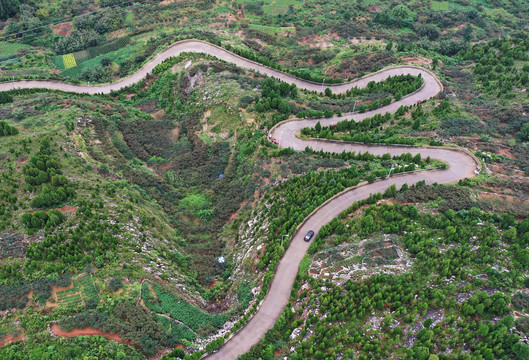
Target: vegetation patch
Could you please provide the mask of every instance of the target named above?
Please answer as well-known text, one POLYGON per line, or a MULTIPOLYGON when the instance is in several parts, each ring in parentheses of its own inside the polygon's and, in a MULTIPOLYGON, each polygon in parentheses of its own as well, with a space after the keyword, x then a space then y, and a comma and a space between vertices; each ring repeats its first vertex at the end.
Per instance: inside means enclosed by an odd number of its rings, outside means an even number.
POLYGON ((153 296, 148 287, 148 283, 145 282, 142 289, 142 298, 149 309, 157 313, 169 315, 172 318, 181 322, 194 331, 203 334, 219 329, 228 320, 225 314, 213 315, 207 313, 188 303, 184 300, 174 295, 157 284, 152 284, 156 294, 156 298, 153 296))
POLYGON ((67 69, 72 68, 77 66, 76 60, 73 54, 62 55, 62 59, 64 66, 64 68, 67 69))
POLYGON ((432 1, 431 4, 433 10, 436 11, 449 11, 449 5, 450 5, 448 1, 432 1))
POLYGON ((27 49, 31 47, 30 46, 26 44, 14 43, 15 42, 0 41, 0 55, 9 55, 14 54, 18 52, 23 49, 27 49))

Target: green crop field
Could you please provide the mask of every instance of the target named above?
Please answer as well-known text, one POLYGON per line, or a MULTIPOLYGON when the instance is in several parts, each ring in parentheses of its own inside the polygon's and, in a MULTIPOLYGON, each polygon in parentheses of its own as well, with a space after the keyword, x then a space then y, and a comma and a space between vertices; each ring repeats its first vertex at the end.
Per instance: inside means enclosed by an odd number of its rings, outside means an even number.
POLYGON ((88 68, 92 68, 95 66, 100 64, 103 57, 107 57, 111 59, 115 63, 119 64, 125 61, 131 57, 134 53, 134 45, 130 45, 115 51, 100 55, 96 57, 84 61, 74 68, 66 69, 60 74, 64 76, 75 78, 79 78, 81 74, 83 69, 88 68))
POLYGON ((127 12, 124 20, 124 24, 131 24, 134 20, 135 16, 133 11, 128 11, 130 12, 127 12))
POLYGON ((84 275, 77 280, 80 286, 81 285, 82 286, 84 297, 85 299, 89 298, 94 299, 98 299, 99 297, 98 291, 93 282, 92 276, 90 275, 84 275))
POLYGON ((69 308, 75 308, 82 305, 82 301, 81 297, 80 290, 76 281, 74 281, 74 288, 58 292, 57 293, 58 305, 63 306, 69 308))
POLYGON ((450 5, 448 1, 432 1, 432 9, 435 11, 449 11, 449 5, 450 5))
POLYGON ((182 299, 177 297, 165 290, 160 286, 156 284, 153 285, 157 296, 157 302, 153 297, 147 283, 144 283, 142 291, 142 297, 147 307, 155 312, 169 315, 174 319, 180 321, 193 330, 199 332, 205 332, 220 328, 224 324, 227 319, 225 315, 221 314, 217 315, 211 315, 188 303, 182 299))
POLYGON ((248 26, 250 27, 248 28, 258 30, 266 33, 272 35, 288 33, 294 34, 297 30, 293 27, 276 27, 261 25, 256 25, 252 24, 248 26))
POLYGON ((64 65, 65 68, 67 69, 72 68, 77 66, 77 64, 75 58, 73 54, 66 54, 68 55, 63 55, 62 58, 64 65))

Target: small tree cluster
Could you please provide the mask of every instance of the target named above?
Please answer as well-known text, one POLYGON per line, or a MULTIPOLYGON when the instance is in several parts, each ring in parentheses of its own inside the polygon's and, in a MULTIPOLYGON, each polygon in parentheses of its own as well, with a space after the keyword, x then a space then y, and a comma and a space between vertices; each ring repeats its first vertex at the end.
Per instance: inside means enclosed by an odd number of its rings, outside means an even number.
POLYGON ((34 213, 27 213, 23 214, 22 218, 22 222, 25 227, 29 230, 38 230, 44 227, 50 228, 54 228, 61 224, 65 220, 65 215, 55 209, 53 209, 48 212, 41 210, 34 213))
POLYGON ((20 132, 15 127, 11 126, 4 121, 0 121, 0 137, 5 136, 16 135, 20 132))

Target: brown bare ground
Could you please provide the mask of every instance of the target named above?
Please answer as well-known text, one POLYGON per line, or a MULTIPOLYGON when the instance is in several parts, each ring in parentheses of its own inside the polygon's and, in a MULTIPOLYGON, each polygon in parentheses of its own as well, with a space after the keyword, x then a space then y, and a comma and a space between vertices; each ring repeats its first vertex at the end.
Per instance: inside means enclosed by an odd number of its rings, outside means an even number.
POLYGON ((17 341, 21 341, 25 340, 25 334, 22 332, 21 334, 15 337, 11 334, 7 334, 0 342, 0 347, 2 347, 9 344, 17 341))
POLYGON ((180 126, 176 126, 176 127, 172 129, 169 135, 170 142, 171 141, 175 143, 179 140, 180 132, 180 126))
POLYGON ((317 35, 306 37, 302 40, 297 42, 301 45, 309 45, 310 48, 317 48, 330 47, 334 46, 331 41, 336 41, 340 39, 339 35, 336 33, 330 32, 325 35, 317 35))
POLYGON ((104 337, 108 339, 122 344, 135 346, 129 341, 122 340, 118 334, 114 334, 106 333, 92 327, 81 328, 83 329, 77 328, 70 331, 64 331, 60 328, 58 324, 54 324, 51 329, 54 334, 58 336, 65 337, 84 336, 99 335, 104 337))
POLYGON ((78 208, 79 207, 74 206, 70 206, 68 205, 60 208, 56 208, 56 210, 60 211, 61 213, 65 213, 76 212, 78 208))
POLYGON ((165 110, 163 109, 161 109, 152 113, 151 114, 152 117, 157 120, 161 120, 164 116, 165 114, 165 110))
POLYGON ((121 288, 120 289, 112 293, 114 296, 119 296, 124 290, 125 289, 121 288))
POLYGON ((108 33, 108 39, 120 38, 125 36, 127 30, 125 29, 121 29, 108 33))
POLYGON ((502 147, 500 147, 497 154, 502 155, 511 159, 516 159, 516 156, 515 156, 511 153, 509 149, 502 147))
POLYGON ((407 57, 403 57, 402 60, 403 62, 408 64, 423 65, 431 65, 432 61, 432 60, 423 57, 417 56, 405 56, 407 57))
POLYGON ((54 25, 53 34, 64 35, 62 36, 69 35, 70 35, 71 31, 73 27, 71 24, 67 23, 64 23, 60 24, 54 25))
POLYGON ((63 291, 67 290, 72 289, 74 284, 73 281, 72 281, 70 285, 66 287, 57 287, 56 285, 52 285, 52 294, 50 298, 54 300, 56 302, 52 302, 49 300, 46 301, 46 306, 49 307, 57 307, 58 305, 58 300, 57 293, 63 291))

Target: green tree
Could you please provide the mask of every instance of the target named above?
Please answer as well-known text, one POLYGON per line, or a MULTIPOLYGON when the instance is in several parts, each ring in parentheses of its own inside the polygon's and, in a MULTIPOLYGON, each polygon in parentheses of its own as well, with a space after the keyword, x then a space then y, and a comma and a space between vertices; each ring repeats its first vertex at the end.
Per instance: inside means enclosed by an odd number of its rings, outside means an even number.
POLYGON ((18 13, 20 5, 19 0, 0 0, 0 20, 4 20, 8 18, 13 17, 18 13))
POLYGON ((529 122, 528 122, 524 124, 519 132, 519 136, 521 140, 525 142, 529 141, 529 122))

